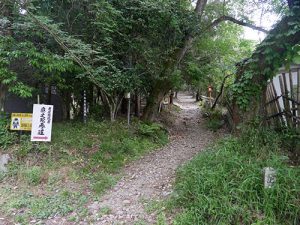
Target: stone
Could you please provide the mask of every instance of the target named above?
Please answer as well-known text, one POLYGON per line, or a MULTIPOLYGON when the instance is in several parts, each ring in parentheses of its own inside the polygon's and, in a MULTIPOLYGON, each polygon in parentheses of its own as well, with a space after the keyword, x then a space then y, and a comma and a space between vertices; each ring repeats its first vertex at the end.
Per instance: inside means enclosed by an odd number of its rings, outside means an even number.
POLYGON ((123 204, 127 204, 127 205, 131 203, 129 200, 125 200, 124 199, 123 204))
POLYGON ((263 169, 264 173, 264 187, 267 188, 272 188, 274 185, 276 181, 276 170, 274 168, 270 167, 266 167, 263 169))
POLYGON ((0 172, 7 172, 7 170, 6 166, 11 159, 12 158, 8 155, 10 154, 2 154, 4 155, 0 155, 0 172))

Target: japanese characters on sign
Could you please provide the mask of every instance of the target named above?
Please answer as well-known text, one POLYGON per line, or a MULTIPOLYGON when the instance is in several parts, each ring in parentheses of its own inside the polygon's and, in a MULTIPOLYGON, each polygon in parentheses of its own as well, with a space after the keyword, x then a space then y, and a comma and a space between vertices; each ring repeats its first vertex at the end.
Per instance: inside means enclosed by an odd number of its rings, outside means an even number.
POLYGON ((32 125, 31 137, 31 141, 39 141, 50 142, 51 140, 52 127, 53 109, 53 105, 46 105, 34 104, 33 108, 32 125))
POLYGON ((31 130, 32 122, 32 114, 30 113, 12 113, 11 116, 11 121, 10 128, 11 130, 22 131, 29 131, 31 130))

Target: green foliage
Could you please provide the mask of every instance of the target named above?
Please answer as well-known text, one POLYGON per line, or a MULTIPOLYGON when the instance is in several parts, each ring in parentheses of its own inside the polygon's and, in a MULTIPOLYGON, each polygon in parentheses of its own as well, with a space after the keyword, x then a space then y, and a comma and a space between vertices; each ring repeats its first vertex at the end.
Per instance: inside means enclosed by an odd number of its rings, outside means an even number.
POLYGON ((206 125, 208 129, 209 129, 215 132, 221 128, 223 128, 221 127, 225 124, 224 123, 221 119, 212 118, 208 118, 210 119, 208 120, 206 125))
POLYGON ((300 32, 299 15, 300 15, 299 6, 294 6, 289 12, 268 35, 261 44, 259 44, 250 59, 246 60, 239 65, 238 77, 235 83, 232 87, 233 95, 238 105, 241 109, 248 110, 250 109, 250 102, 259 98, 263 89, 266 87, 267 81, 275 76, 278 70, 281 66, 285 66, 288 69, 293 61, 297 60, 299 53, 299 44, 292 40, 294 40, 300 32))
MULTIPOLYGON (((254 42, 249 40, 244 40, 241 36, 243 30, 235 24, 229 23, 223 23, 218 26, 217 31, 202 36, 198 39, 196 41, 192 51, 187 57, 185 68, 184 67, 185 80, 194 86, 196 90, 200 90, 205 96, 208 85, 212 85, 216 91, 220 89, 224 76, 236 73, 235 63, 251 55, 251 53, 254 49, 254 42)), ((233 76, 227 79, 226 86, 233 83, 233 76)))
POLYGON ((284 127, 281 131, 281 139, 282 147, 287 150, 291 153, 291 161, 299 165, 300 163, 300 133, 299 129, 294 128, 290 128, 284 127))
POLYGON ((0 148, 4 149, 8 147, 8 146, 12 144, 16 141, 16 137, 15 133, 9 132, 9 122, 5 117, 5 115, 0 114, 0 148))
MULTIPOLYGON (((113 124, 103 123, 101 129, 104 129, 101 138, 101 142, 99 146, 99 150, 91 156, 91 162, 88 167, 97 165, 103 167, 107 171, 111 172, 115 172, 129 160, 138 157, 143 154, 154 149, 159 147, 167 143, 167 135, 160 125, 156 124, 145 125, 147 124, 133 123, 129 129, 125 123, 115 123, 113 124)), ((95 124, 96 127, 100 125, 95 124)))
POLYGON ((32 185, 36 185, 40 184, 42 180, 43 170, 42 168, 37 166, 35 166, 31 167, 25 168, 20 171, 20 174, 23 180, 24 179, 28 184, 32 185))
POLYGON ((207 128, 215 132, 219 129, 222 128, 225 123, 225 116, 222 110, 225 110, 218 106, 213 109, 211 109, 210 105, 203 101, 202 100, 199 104, 201 109, 202 116, 206 117, 206 124, 207 128))
POLYGON ((52 216, 59 215, 63 216, 79 208, 84 204, 87 203, 87 199, 82 193, 72 192, 67 190, 63 190, 50 196, 44 196, 42 197, 36 196, 31 193, 25 193, 22 195, 16 197, 14 201, 10 202, 9 209, 24 209, 24 219, 26 218, 25 216, 34 218, 39 219, 46 219, 52 216))
POLYGON ((103 194, 105 190, 109 189, 110 188, 114 185, 116 184, 116 178, 108 174, 101 172, 93 176, 93 180, 96 182, 93 182, 92 188, 95 193, 98 194, 103 194))
MULTIPOLYGON (((29 86, 28 81, 22 77, 22 71, 16 66, 10 66, 13 64, 19 63, 24 64, 25 61, 27 63, 23 66, 29 69, 34 70, 34 74, 30 76, 35 78, 36 81, 39 81, 47 84, 57 82, 63 83, 65 81, 61 76, 61 74, 74 69, 74 64, 69 60, 65 57, 53 53, 46 48, 41 51, 30 41, 26 41, 20 42, 12 38, 0 36, 0 49, 3 49, 0 53, 0 58, 2 63, 0 63, 0 79, 1 83, 9 87, 9 92, 13 93, 21 97, 31 97, 34 89, 33 87, 29 86)), ((63 84, 57 85, 59 86, 63 84)))
POLYGON ((130 128, 125 121, 117 121, 113 124, 107 121, 99 122, 91 120, 86 124, 78 122, 60 123, 53 123, 52 143, 40 143, 35 146, 32 145, 27 135, 22 136, 20 144, 11 146, 10 151, 11 155, 17 156, 8 164, 8 172, 4 174, 0 174, 0 181, 4 183, 0 191, 0 195, 4 197, 5 201, 1 201, 1 211, 6 216, 11 216, 17 211, 22 211, 22 214, 18 213, 12 217, 16 220, 26 224, 33 219, 46 219, 55 215, 65 216, 72 212, 76 213, 76 219, 70 215, 69 219, 78 221, 82 218, 86 218, 88 212, 84 206, 92 197, 96 198, 106 190, 114 185, 119 177, 113 173, 119 172, 120 168, 131 160, 135 159, 148 152, 160 147, 167 139, 167 134, 160 125, 154 124, 141 124, 137 121, 132 121, 130 128), (29 185, 34 190, 43 190, 43 195, 41 196, 27 192, 29 185), (89 195, 81 192, 82 188, 94 191, 89 195), (11 190, 11 184, 19 188, 11 190))
POLYGON ((247 72, 244 72, 242 77, 239 80, 239 82, 234 82, 236 83, 232 84, 231 89, 238 105, 241 109, 245 110, 249 110, 251 105, 251 102, 253 97, 257 99, 259 98, 259 94, 260 94, 262 90, 263 84, 259 84, 253 83, 253 78, 256 74, 250 71, 245 71, 247 72))
POLYGON ((286 158, 278 151, 280 147, 279 136, 271 131, 263 130, 258 130, 249 128, 243 132, 239 138, 229 137, 220 142, 210 149, 205 152, 200 154, 188 164, 184 166, 178 171, 175 196, 174 201, 176 207, 180 207, 184 211, 176 217, 174 224, 267 224, 297 224, 299 221, 300 211, 298 205, 299 200, 300 172, 299 167, 290 167, 287 163, 286 158), (263 167, 272 167, 276 169, 277 173, 277 179, 274 187, 270 189, 264 189, 262 171, 263 167))
POLYGON ((167 142, 166 135, 166 130, 164 130, 162 125, 156 123, 148 124, 144 123, 140 123, 138 127, 138 130, 139 134, 144 136, 152 138, 159 143, 164 144, 168 143, 167 142))

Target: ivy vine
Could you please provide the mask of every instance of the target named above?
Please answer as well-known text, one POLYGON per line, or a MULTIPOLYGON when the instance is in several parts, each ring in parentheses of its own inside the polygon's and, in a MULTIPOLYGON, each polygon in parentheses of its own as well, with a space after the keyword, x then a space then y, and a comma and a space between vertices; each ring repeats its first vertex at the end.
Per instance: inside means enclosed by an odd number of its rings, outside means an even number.
POLYGON ((250 59, 246 60, 238 66, 238 79, 232 87, 233 97, 240 109, 249 110, 251 105, 251 101, 259 99, 269 80, 275 76, 280 67, 285 66, 288 70, 292 63, 296 63, 300 61, 300 7, 295 6, 290 14, 282 19, 277 25, 269 34, 263 42, 258 46, 250 59))

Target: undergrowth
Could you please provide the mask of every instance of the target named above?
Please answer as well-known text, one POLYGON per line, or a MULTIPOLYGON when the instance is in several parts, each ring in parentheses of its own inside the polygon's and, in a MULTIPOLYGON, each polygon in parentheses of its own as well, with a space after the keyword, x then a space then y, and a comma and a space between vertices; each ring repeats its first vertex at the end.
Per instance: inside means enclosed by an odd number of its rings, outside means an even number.
POLYGON ((248 128, 241 132, 239 138, 233 137, 228 137, 218 143, 213 147, 205 152, 200 154, 189 163, 178 170, 176 186, 173 199, 171 201, 171 208, 181 209, 181 213, 176 216, 174 224, 194 225, 199 224, 292 224, 300 224, 300 167, 293 167, 288 164, 288 158, 281 153, 280 148, 282 144, 279 135, 271 131, 260 129, 248 128), (264 167, 272 167, 276 169, 277 173, 277 179, 274 187, 267 189, 264 188, 262 171, 264 167))
POLYGON ((15 133, 9 132, 9 121, 6 116, 6 115, 0 113, 0 147, 4 149, 11 145, 12 144, 16 141, 16 137, 15 133))
MULTIPOLYGON (((11 142, 7 142, 5 149, 1 144, 0 153, 7 153, 11 155, 13 159, 8 166, 8 172, 4 174, 0 174, 0 211, 4 211, 8 216, 12 213, 21 209, 24 213, 15 217, 15 222, 26 223, 32 219, 44 219, 53 215, 65 215, 77 209, 73 203, 81 202, 82 194, 72 194, 74 192, 81 192, 83 188, 90 191, 93 194, 83 195, 87 198, 96 198, 106 190, 115 184, 118 178, 117 172, 127 163, 150 151, 160 147, 168 142, 167 133, 160 124, 145 124, 138 121, 133 121, 129 128, 125 121, 119 121, 114 123, 90 121, 86 124, 76 122, 62 123, 54 124, 52 134, 52 143, 31 143, 29 134, 21 136, 20 144, 13 144, 15 141, 13 136, 11 142), (34 194, 28 196, 26 190, 43 190, 42 196, 34 194), (69 200, 70 195, 70 202, 60 195, 62 189, 66 193, 72 193, 66 196, 69 200), (7 187, 12 193, 7 195, 3 192, 7 187), (12 187, 19 187, 15 190, 10 188, 12 187), (1 194, 5 199, 1 199, 1 194)), ((12 134, 7 131, 8 135, 12 134)))

